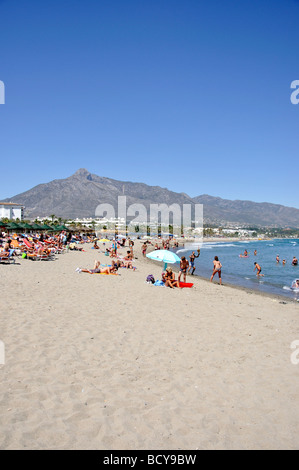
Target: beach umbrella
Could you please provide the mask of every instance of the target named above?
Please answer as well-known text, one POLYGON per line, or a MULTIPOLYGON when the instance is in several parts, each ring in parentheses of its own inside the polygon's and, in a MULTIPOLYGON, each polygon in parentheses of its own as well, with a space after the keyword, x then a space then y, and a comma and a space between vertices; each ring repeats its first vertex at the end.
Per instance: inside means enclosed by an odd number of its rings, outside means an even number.
POLYGON ((22 223, 18 225, 20 225, 20 228, 21 226, 24 230, 24 228, 28 230, 32 230, 33 228, 33 226, 27 223, 22 223))
POLYGON ((107 239, 100 239, 99 242, 105 243, 109 243, 111 241, 107 239))
POLYGON ((13 223, 9 223, 7 226, 7 229, 10 230, 20 230, 24 228, 20 225, 16 223, 12 222, 13 223))
POLYGON ((33 224, 32 225, 32 229, 36 230, 40 230, 42 228, 39 224, 35 223, 33 224))
POLYGON ((164 271, 166 268, 168 263, 169 264, 173 264, 181 261, 180 259, 175 253, 168 250, 156 250, 152 252, 147 254, 146 253, 146 257, 153 260, 164 262, 164 271))
POLYGON ((51 228, 56 231, 61 231, 65 230, 65 227, 62 225, 56 225, 51 228))

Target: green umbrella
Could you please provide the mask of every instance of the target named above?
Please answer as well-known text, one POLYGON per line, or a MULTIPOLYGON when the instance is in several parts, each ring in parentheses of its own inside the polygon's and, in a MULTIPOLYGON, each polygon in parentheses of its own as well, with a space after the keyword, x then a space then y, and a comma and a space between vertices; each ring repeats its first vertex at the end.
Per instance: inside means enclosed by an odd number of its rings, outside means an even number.
POLYGON ((7 229, 10 230, 22 230, 23 228, 22 226, 14 222, 11 222, 13 223, 9 223, 7 226, 7 229))
POLYGON ((52 230, 52 227, 46 224, 45 223, 42 227, 43 230, 48 230, 46 231, 52 230))
POLYGON ((56 225, 52 226, 52 231, 61 231, 61 229, 59 225, 56 225))
POLYGON ((7 227, 8 223, 0 221, 0 227, 7 227))
POLYGON ((28 230, 32 230, 33 227, 31 227, 33 226, 27 223, 22 223, 20 224, 19 224, 21 228, 24 228, 28 230))
POLYGON ((33 229, 36 230, 41 230, 43 227, 40 225, 36 223, 35 222, 32 226, 33 229))

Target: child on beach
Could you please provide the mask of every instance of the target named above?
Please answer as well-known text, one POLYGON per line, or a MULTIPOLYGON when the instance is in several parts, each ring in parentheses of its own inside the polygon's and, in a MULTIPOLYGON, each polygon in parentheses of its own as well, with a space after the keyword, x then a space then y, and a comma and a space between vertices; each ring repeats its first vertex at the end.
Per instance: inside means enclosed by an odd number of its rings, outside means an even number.
POLYGON ((220 286, 222 284, 221 273, 222 264, 220 262, 217 255, 216 257, 215 255, 214 262, 213 260, 214 267, 212 275, 210 279, 211 283, 216 273, 218 273, 219 281, 220 286))

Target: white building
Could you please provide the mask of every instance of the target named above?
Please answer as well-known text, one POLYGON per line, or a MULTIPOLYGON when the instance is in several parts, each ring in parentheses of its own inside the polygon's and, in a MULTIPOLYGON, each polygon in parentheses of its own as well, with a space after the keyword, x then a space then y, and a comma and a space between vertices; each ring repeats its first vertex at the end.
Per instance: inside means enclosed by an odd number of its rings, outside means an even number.
POLYGON ((24 206, 20 205, 21 204, 12 203, 0 202, 0 219, 5 218, 12 219, 16 219, 23 220, 24 210, 24 206))

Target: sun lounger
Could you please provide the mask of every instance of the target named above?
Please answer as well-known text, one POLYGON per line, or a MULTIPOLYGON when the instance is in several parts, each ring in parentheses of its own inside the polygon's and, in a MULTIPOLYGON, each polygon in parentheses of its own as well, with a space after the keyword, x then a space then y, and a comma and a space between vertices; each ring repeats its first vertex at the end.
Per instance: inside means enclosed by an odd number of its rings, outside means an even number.
POLYGON ((13 254, 15 250, 14 249, 10 249, 8 255, 3 257, 0 257, 0 263, 11 264, 11 263, 15 263, 15 258, 14 260, 13 254))

